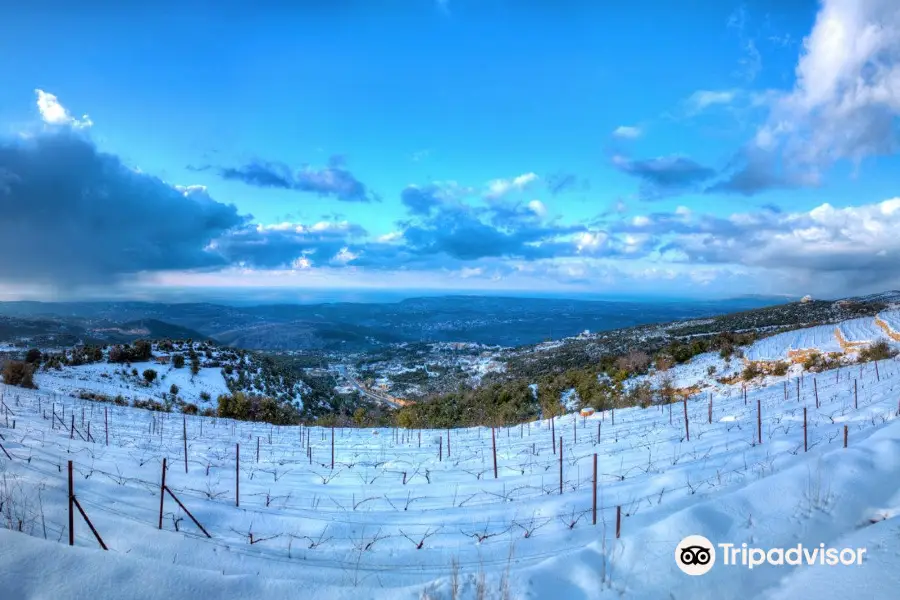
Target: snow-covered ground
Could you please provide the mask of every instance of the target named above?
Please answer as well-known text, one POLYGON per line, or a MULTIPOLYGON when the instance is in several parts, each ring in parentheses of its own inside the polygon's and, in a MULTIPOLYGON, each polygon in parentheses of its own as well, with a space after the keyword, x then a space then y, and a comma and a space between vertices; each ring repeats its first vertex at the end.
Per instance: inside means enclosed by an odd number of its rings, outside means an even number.
POLYGON ((900 310, 887 310, 878 314, 877 318, 886 325, 889 331, 885 331, 885 333, 897 335, 900 335, 900 310))
MULTIPOLYGON (((717 387, 716 379, 731 377, 741 372, 743 364, 737 357, 727 361, 720 356, 718 352, 706 352, 693 357, 689 362, 671 367, 666 374, 671 380, 672 385, 677 388, 704 387, 717 387)), ((628 379, 626 383, 626 388, 648 381, 652 387, 657 388, 662 380, 663 374, 654 371, 653 372, 628 379)))
POLYGON ((841 322, 837 326, 838 330, 845 341, 852 344, 865 343, 869 343, 884 339, 888 339, 885 330, 878 326, 873 317, 862 317, 841 322))
POLYGON ((199 407, 214 406, 218 395, 230 393, 219 368, 201 368, 196 376, 192 376, 189 364, 177 369, 168 364, 161 364, 151 361, 131 364, 129 369, 123 364, 100 362, 77 366, 64 366, 61 370, 51 369, 41 369, 35 373, 35 382, 42 391, 77 397, 82 390, 114 397, 121 394, 127 400, 142 399, 154 399, 159 401, 161 394, 168 395, 173 384, 178 387, 178 396, 186 402, 195 404, 199 407), (148 369, 154 369, 158 374, 156 380, 148 386, 141 375, 148 369), (200 395, 206 391, 211 400, 205 402, 200 395), (138 370, 136 376, 132 374, 132 369, 138 370))
POLYGON ((900 362, 889 360, 852 368, 802 378, 799 402, 793 390, 786 401, 782 384, 749 390, 746 401, 738 387, 713 396, 711 419, 707 396, 687 402, 690 439, 686 439, 683 407, 618 410, 585 418, 575 415, 508 428, 445 430, 335 429, 280 427, 118 407, 3 386, 0 410, 0 464, 3 525, 21 532, 0 532, 0 598, 75 598, 118 597, 160 599, 191 596, 225 598, 453 598, 453 573, 458 573, 459 598, 476 598, 483 573, 488 598, 501 598, 504 578, 511 598, 784 598, 793 597, 846 598, 839 590, 863 590, 866 598, 895 598, 899 567, 896 514, 900 513, 900 421, 897 417, 900 362), (866 545, 866 563, 857 567, 768 567, 751 570, 719 565, 702 578, 683 575, 672 557, 677 543, 687 534, 701 534, 716 542, 773 546, 866 545), (111 551, 104 554, 76 510, 76 549, 68 548, 66 461, 73 460, 75 494, 111 551), (168 495, 159 529, 161 463, 167 458, 166 484, 212 536, 208 539, 168 495), (592 525, 593 455, 597 453, 599 479, 597 525, 592 525), (803 409, 807 408, 809 452, 804 452, 803 409), (617 507, 621 507, 621 538, 615 536, 617 507), (760 409, 762 444, 757 441, 757 405, 760 409), (187 474, 184 463, 183 426, 187 432, 187 474), (493 466, 492 439, 496 440, 497 478, 493 466), (562 444, 562 492, 560 488, 559 440, 562 444), (842 447, 844 425, 849 433, 849 448, 842 447), (236 506, 236 476, 240 482, 240 506, 236 506))
POLYGON ((835 325, 823 325, 786 332, 761 339, 751 345, 745 352, 745 356, 748 360, 757 361, 770 361, 787 359, 792 352, 814 349, 826 353, 843 351, 835 333, 835 325))

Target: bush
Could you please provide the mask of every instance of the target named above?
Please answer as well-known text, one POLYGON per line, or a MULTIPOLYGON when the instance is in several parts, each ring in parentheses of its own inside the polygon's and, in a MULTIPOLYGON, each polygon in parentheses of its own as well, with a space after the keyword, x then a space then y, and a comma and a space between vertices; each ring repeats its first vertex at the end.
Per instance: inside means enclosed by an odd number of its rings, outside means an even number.
POLYGON ((145 369, 142 374, 147 383, 150 384, 157 378, 157 372, 152 369, 145 369))
POLYGON ((135 400, 131 403, 133 407, 159 412, 170 412, 170 408, 164 404, 151 399, 147 399, 143 400, 135 400))
POLYGON ((639 406, 642 408, 648 408, 652 403, 652 394, 650 382, 644 382, 629 389, 625 396, 625 399, 628 405, 639 406))
POLYGON ((185 363, 185 357, 181 354, 175 354, 172 358, 172 363, 174 368, 179 369, 184 367, 185 363))
POLYGON ((170 392, 173 396, 177 396, 178 392, 179 394, 179 389, 177 385, 173 383, 170 388, 170 392))
POLYGON ((31 364, 40 364, 42 358, 42 354, 38 348, 32 348, 28 350, 25 358, 25 362, 31 364))
POLYGON ((789 366, 786 362, 782 361, 778 361, 773 368, 772 373, 777 376, 783 376, 787 374, 789 366))
POLYGON ((206 391, 202 391, 200 394, 200 399, 207 402, 211 400, 211 395, 206 391))
POLYGON ((803 360, 803 368, 806 370, 813 370, 820 364, 822 359, 821 355, 817 352, 812 352, 803 360))
POLYGON ((192 403, 188 403, 182 406, 181 411, 183 414, 192 415, 197 415, 199 411, 198 406, 192 403))
POLYGON ((750 362, 745 368, 742 372, 741 376, 744 381, 749 381, 762 374, 760 367, 754 362, 750 362))
POLYGON ((25 388, 36 389, 37 387, 33 379, 34 369, 34 365, 21 361, 8 361, 4 366, 2 373, 4 382, 9 385, 17 386, 25 388))
POLYGON ((152 356, 152 347, 149 341, 143 340, 136 340, 132 346, 127 345, 115 346, 109 350, 109 355, 108 362, 113 363, 144 362, 150 360, 152 356))
POLYGON ((219 396, 217 400, 218 404, 217 416, 225 418, 231 418, 240 420, 261 421, 279 425, 295 424, 299 422, 299 415, 295 407, 288 403, 280 403, 271 397, 248 395, 240 391, 229 395, 224 394, 219 396))
POLYGON ((884 360, 893 357, 897 355, 897 351, 891 348, 886 340, 880 340, 863 349, 859 353, 859 362, 864 362, 884 360))

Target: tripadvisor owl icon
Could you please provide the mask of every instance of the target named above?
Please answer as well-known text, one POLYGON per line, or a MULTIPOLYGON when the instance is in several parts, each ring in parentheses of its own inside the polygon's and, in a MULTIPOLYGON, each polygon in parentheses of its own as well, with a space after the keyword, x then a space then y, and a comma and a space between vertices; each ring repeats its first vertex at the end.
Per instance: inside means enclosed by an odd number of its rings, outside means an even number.
POLYGON ((675 562, 684 573, 694 576, 706 574, 715 565, 715 547, 711 541, 701 535, 692 535, 685 537, 675 548, 675 562))

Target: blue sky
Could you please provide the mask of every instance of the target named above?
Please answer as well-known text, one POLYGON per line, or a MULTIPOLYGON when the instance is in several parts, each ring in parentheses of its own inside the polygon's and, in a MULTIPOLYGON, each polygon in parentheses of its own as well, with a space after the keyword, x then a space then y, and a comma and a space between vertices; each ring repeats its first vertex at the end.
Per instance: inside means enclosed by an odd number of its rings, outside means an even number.
POLYGON ((101 10, 100 6, 23 9, 0 19, 0 55, 5 57, 0 99, 0 204, 15 204, 7 242, 12 248, 26 236, 39 247, 26 261, 0 266, 0 292, 6 296, 147 293, 186 288, 402 288, 720 295, 769 293, 840 295, 895 286, 895 215, 897 79, 900 68, 900 9, 885 0, 619 3, 519 0, 398 0, 391 2, 309 2, 253 7, 236 3, 190 2, 101 10))

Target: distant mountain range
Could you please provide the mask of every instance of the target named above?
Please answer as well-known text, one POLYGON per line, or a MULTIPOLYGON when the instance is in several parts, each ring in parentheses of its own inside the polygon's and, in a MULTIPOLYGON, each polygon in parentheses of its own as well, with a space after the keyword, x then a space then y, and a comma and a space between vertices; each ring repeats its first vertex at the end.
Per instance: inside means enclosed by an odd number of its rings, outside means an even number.
POLYGON ((220 342, 249 349, 282 350, 289 349, 360 352, 395 342, 444 341, 476 342, 493 345, 514 346, 575 335, 585 330, 602 331, 643 324, 703 317, 783 303, 785 299, 759 296, 710 301, 615 301, 509 297, 465 296, 414 297, 397 302, 375 303, 328 303, 305 305, 287 304, 238 307, 207 303, 87 302, 46 303, 29 301, 0 303, 0 335, 38 335, 110 342, 126 341, 139 338, 211 338, 220 342))

